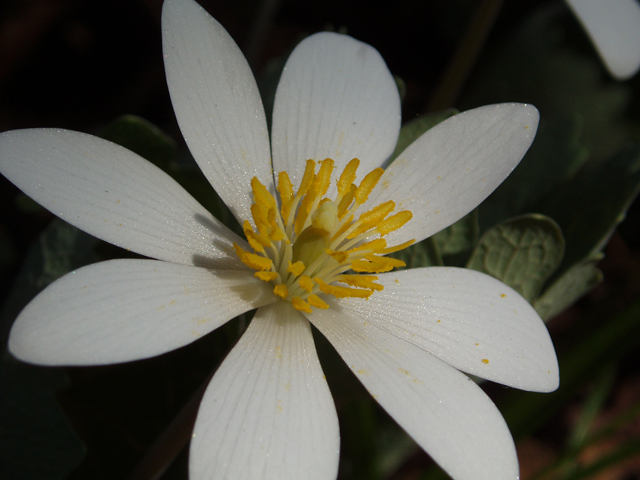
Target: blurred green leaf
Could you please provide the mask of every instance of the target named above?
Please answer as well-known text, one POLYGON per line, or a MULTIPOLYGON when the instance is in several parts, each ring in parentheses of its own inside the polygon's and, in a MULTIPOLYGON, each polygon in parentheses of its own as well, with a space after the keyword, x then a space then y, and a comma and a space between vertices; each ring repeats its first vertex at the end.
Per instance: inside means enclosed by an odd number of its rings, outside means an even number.
POLYGON ((603 248, 615 228, 624 218, 626 211, 640 190, 640 148, 631 145, 607 160, 590 162, 570 181, 560 187, 537 210, 555 219, 562 229, 567 246, 566 252, 561 271, 566 271, 574 265, 593 256, 603 248))
MULTIPOLYGON (((553 393, 539 393, 510 390, 499 400, 498 404, 513 434, 516 439, 535 431, 557 413, 557 411, 575 396, 577 390, 585 380, 592 378, 594 372, 600 369, 602 365, 620 358, 632 349, 637 348, 640 335, 640 301, 636 301, 621 313, 611 318, 606 318, 598 324, 596 329, 581 335, 577 331, 573 343, 574 347, 565 354, 560 354, 558 360, 560 368, 560 388, 553 393)), ((606 314, 607 309, 603 308, 598 314, 606 314)))
POLYGON ((401 129, 396 147, 390 158, 389 163, 396 159, 405 149, 425 132, 439 123, 459 112, 455 109, 447 109, 448 110, 423 115, 404 124, 401 129))
POLYGON ((134 115, 124 115, 116 119, 107 126, 101 134, 102 138, 106 139, 131 150, 166 171, 170 162, 174 160, 177 149, 175 141, 170 137, 164 133, 156 126, 144 119, 134 115))
MULTIPOLYGON (((492 51, 486 51, 484 61, 469 84, 460 103, 464 108, 495 103, 516 101, 533 104, 539 109, 544 122, 550 122, 551 131, 540 132, 540 136, 560 128, 566 131, 566 142, 576 142, 570 124, 579 118, 580 141, 587 149, 591 158, 599 159, 609 157, 621 148, 631 138, 638 120, 624 115, 632 100, 630 85, 611 80, 587 41, 583 31, 579 30, 569 10, 559 4, 545 4, 532 14, 524 17, 522 23, 513 26, 513 34, 507 37, 492 51), (563 122, 569 122, 568 129, 562 128, 563 122)), ((554 155, 553 150, 548 150, 549 155, 554 155)))
POLYGON ((446 265, 464 265, 466 259, 476 244, 479 236, 478 214, 478 210, 476 209, 455 223, 434 235, 433 238, 442 257, 446 259, 446 265))
POLYGON ((547 320, 560 313, 567 308, 601 282, 603 278, 602 272, 595 266, 602 256, 596 256, 578 263, 573 266, 566 271, 551 284, 533 303, 534 307, 543 320, 547 320))
POLYGON ((56 400, 54 391, 67 385, 68 381, 66 374, 60 369, 37 367, 12 361, 6 354, 0 364, 0 478, 15 480, 45 480, 64 479, 80 463, 85 453, 84 445, 72 428, 56 400))
MULTIPOLYGON (((80 462, 84 455, 84 446, 71 427, 55 398, 55 390, 67 386, 68 378, 62 369, 31 366, 13 361, 5 351, 0 367, 0 440, 0 479, 64 479, 80 462)), ((45 287, 61 276, 75 269, 98 260, 93 250, 100 241, 59 219, 54 219, 30 248, 17 278, 5 302, 0 319, 0 336, 5 345, 13 321, 28 302, 45 287)))
POLYGON ((516 290, 531 302, 538 294, 544 283, 560 264, 564 250, 564 243, 560 229, 552 219, 539 214, 532 214, 514 218, 495 226, 484 234, 468 262, 467 267, 490 275, 500 280, 516 290))
POLYGON ((582 133, 582 124, 581 117, 575 116, 571 118, 552 119, 542 118, 533 144, 523 159, 511 174, 480 206, 480 214, 483 230, 510 217, 530 212, 537 211, 537 206, 558 186, 571 179, 587 160, 588 152, 585 146, 579 140, 582 133))
POLYGON ((616 362, 609 362, 602 367, 596 374, 594 380, 592 389, 583 403, 582 408, 577 421, 574 425, 569 435, 567 448, 571 452, 578 452, 585 445, 588 438, 588 434, 593 426, 598 415, 602 410, 615 384, 617 366, 616 362))

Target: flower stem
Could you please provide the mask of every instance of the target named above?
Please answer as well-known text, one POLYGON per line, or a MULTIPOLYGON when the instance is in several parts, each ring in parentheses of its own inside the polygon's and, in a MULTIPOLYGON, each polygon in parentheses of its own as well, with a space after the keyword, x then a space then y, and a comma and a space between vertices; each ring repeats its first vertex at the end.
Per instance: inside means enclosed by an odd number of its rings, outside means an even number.
POLYGON ((483 0, 478 7, 470 21, 466 32, 459 44, 429 102, 427 108, 427 112, 439 111, 454 106, 459 94, 474 66, 499 13, 503 0, 483 0))

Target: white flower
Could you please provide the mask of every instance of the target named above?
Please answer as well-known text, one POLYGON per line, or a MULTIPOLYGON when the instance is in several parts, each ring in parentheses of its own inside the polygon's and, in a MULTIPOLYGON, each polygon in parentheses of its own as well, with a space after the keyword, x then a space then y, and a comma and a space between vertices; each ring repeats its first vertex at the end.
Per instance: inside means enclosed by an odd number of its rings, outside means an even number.
POLYGON ((394 149, 400 127, 400 104, 396 85, 378 52, 347 36, 324 32, 307 38, 292 52, 277 90, 270 146, 261 100, 245 59, 225 30, 192 0, 165 0, 162 23, 166 72, 173 105, 186 142, 207 178, 241 223, 252 218, 260 225, 244 224, 254 246, 262 240, 267 246, 264 254, 251 253, 250 245, 221 224, 165 173, 126 149, 86 134, 54 129, 21 130, 0 134, 0 169, 5 176, 56 215, 99 238, 157 260, 115 260, 84 267, 54 282, 26 307, 15 322, 9 342, 10 352, 24 361, 45 365, 97 365, 146 358, 186 345, 247 310, 258 309, 246 332, 218 369, 202 400, 191 444, 190 471, 191 479, 334 479, 338 473, 339 433, 335 408, 314 348, 310 323, 324 334, 371 394, 434 459, 456 479, 517 479, 518 467, 512 438, 500 413, 479 387, 459 370, 513 387, 549 392, 559 385, 556 356, 545 326, 530 305, 513 290, 491 277, 460 268, 426 268, 377 274, 338 289, 328 268, 349 262, 377 263, 364 270, 387 270, 395 265, 379 255, 389 250, 378 240, 364 260, 349 249, 382 234, 390 246, 428 237, 466 215, 504 180, 528 150, 537 129, 538 111, 530 105, 512 104, 490 106, 457 115, 427 132, 393 162, 373 189, 379 170, 363 175, 383 163, 394 149), (355 193, 355 207, 364 202, 357 215, 384 204, 400 213, 398 222, 376 219, 366 233, 328 255, 323 243, 344 221, 342 201, 320 203, 295 197, 306 167, 316 169, 310 158, 322 163, 309 188, 317 193, 327 179, 330 199, 355 193), (281 199, 295 210, 295 201, 307 202, 317 237, 281 224, 279 207, 272 205, 275 188, 272 170, 279 174, 281 199), (304 283, 300 269, 317 260, 325 271, 315 270, 311 284, 304 283), (288 270, 287 252, 303 264, 288 270), (345 169, 343 186, 335 182, 345 169), (356 193, 350 182, 363 185, 356 193), (357 181, 354 167, 360 158, 357 181), (289 275, 288 290, 281 289, 289 275))
POLYGON ((566 0, 569 5, 591 39, 598 53, 612 76, 619 80, 625 80, 635 75, 640 67, 640 6, 637 0, 566 0))

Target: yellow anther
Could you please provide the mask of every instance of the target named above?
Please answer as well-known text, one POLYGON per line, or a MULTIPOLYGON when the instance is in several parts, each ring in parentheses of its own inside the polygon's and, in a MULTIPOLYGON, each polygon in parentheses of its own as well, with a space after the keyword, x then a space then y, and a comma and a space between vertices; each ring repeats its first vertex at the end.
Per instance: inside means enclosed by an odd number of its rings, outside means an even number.
POLYGON ((298 261, 294 263, 289 262, 289 265, 287 269, 287 272, 291 273, 297 277, 303 273, 305 269, 305 265, 302 261, 298 261))
POLYGON ((269 236, 270 230, 268 215, 268 209, 264 205, 257 203, 251 204, 251 211, 254 221, 258 230, 262 235, 269 236))
POLYGON ((254 200, 251 210, 253 222, 243 221, 243 230, 253 254, 234 243, 234 249, 242 262, 255 271, 254 276, 262 281, 271 283, 274 295, 283 300, 288 301, 300 312, 311 313, 313 308, 326 310, 330 305, 320 296, 320 292, 339 298, 366 298, 383 289, 374 273, 386 272, 406 264, 402 261, 381 256, 409 246, 413 240, 389 248, 383 236, 403 226, 412 217, 411 212, 405 211, 389 217, 395 208, 395 202, 388 201, 362 214, 354 221, 354 214, 367 200, 381 178, 383 170, 379 168, 372 171, 356 186, 356 172, 361 162, 355 157, 347 164, 336 183, 338 193, 334 198, 325 197, 330 185, 336 163, 331 159, 321 160, 317 174, 315 160, 307 160, 298 190, 294 193, 294 186, 287 172, 279 172, 277 189, 280 204, 266 186, 255 177, 250 181, 254 200), (345 274, 350 269, 357 272, 369 272, 369 275, 345 274), (345 287, 333 282, 341 282, 345 287))
POLYGON ((255 270, 264 271, 272 269, 273 264, 272 260, 268 258, 255 254, 247 252, 235 243, 233 245, 236 253, 243 263, 251 268, 255 270))
POLYGON ((308 313, 312 313, 312 310, 309 304, 303 300, 299 297, 293 297, 291 301, 291 302, 295 309, 308 313))
POLYGON ((343 251, 335 251, 327 249, 326 252, 334 259, 339 263, 341 264, 346 262, 349 256, 347 252, 343 251))
POLYGON ((304 275, 298 279, 298 283, 300 286, 302 288, 309 293, 311 293, 313 289, 314 285, 314 284, 313 280, 308 276, 304 275))
POLYGON ((278 275, 276 272, 270 271, 266 272, 264 271, 254 272, 254 276, 259 279, 266 282, 269 282, 277 279, 278 275))
POLYGON ((365 251, 370 250, 375 253, 382 253, 381 251, 385 248, 387 244, 386 240, 382 238, 380 238, 364 243, 357 247, 348 250, 349 254, 350 253, 365 251))
POLYGON ((338 191, 339 195, 343 196, 348 194, 354 181, 356 177, 356 171, 360 163, 359 159, 355 158, 348 163, 340 177, 337 183, 338 191))
POLYGON ((318 285, 321 291, 324 293, 332 295, 338 298, 356 297, 357 298, 367 298, 373 294, 373 290, 367 290, 350 288, 331 285, 326 284, 323 280, 318 277, 314 278, 314 280, 318 285))
POLYGON ((323 309, 328 309, 329 305, 321 299, 317 296, 317 295, 313 294, 308 296, 307 300, 310 305, 316 308, 323 309))
POLYGON ((314 184, 314 189, 316 192, 317 196, 321 196, 325 195, 327 191, 330 184, 331 179, 331 175, 333 171, 334 167, 334 161, 328 158, 320 162, 321 166, 316 176, 314 184))
POLYGON ((390 200, 377 206, 371 210, 362 214, 359 218, 357 223, 359 224, 357 228, 350 233, 347 238, 351 239, 374 228, 376 228, 391 211, 395 208, 395 203, 390 200))
POLYGON ((354 287, 381 291, 385 288, 381 285, 374 282, 379 279, 377 276, 361 275, 342 275, 337 278, 338 281, 354 287))
POLYGON ((352 183, 348 191, 342 198, 338 206, 338 217, 341 219, 347 212, 349 208, 353 202, 357 188, 357 186, 352 183))
POLYGON ((281 214, 286 226, 288 222, 294 200, 293 186, 287 172, 279 172, 278 185, 277 189, 280 195, 282 205, 281 206, 281 214))
POLYGON ((255 251, 260 253, 264 253, 264 247, 268 247, 271 246, 271 241, 266 237, 253 231, 251 224, 245 220, 243 227, 244 232, 247 239, 250 245, 255 251))
POLYGON ((378 252, 377 253, 386 255, 387 254, 402 250, 408 247, 414 243, 416 239, 413 239, 398 245, 392 247, 386 248, 385 249, 378 252))
POLYGON ((276 219, 276 209, 269 209, 268 214, 268 220, 270 227, 270 238, 274 241, 281 241, 285 235, 278 225, 276 219))
POLYGON ((369 195, 374 188, 377 184, 384 171, 382 168, 377 168, 367 174, 360 184, 355 193, 355 199, 358 204, 364 204, 368 198, 369 195))
POLYGON ((300 198, 301 197, 306 194, 310 188, 314 180, 315 174, 315 162, 312 160, 307 160, 302 180, 299 188, 297 194, 300 198))
POLYGON ((259 181, 257 177, 253 177, 251 181, 252 191, 253 191, 254 201, 263 205, 269 209, 278 207, 275 198, 271 195, 263 184, 259 181))
POLYGON ((406 266, 405 261, 387 257, 381 257, 372 255, 365 257, 367 259, 357 260, 352 263, 352 269, 356 272, 381 273, 390 271, 395 268, 406 266))
POLYGON ((399 212, 398 213, 386 219, 378 225, 377 230, 383 236, 400 228, 408 222, 412 217, 412 212, 407 210, 399 212))
POLYGON ((294 229, 295 233, 299 234, 304 228, 309 214, 315 201, 316 197, 315 193, 315 189, 311 189, 307 194, 302 201, 299 209, 298 210, 294 225, 294 229))
POLYGON ((273 292, 275 295, 283 299, 287 297, 288 293, 288 289, 286 285, 282 284, 278 284, 274 289, 273 292))

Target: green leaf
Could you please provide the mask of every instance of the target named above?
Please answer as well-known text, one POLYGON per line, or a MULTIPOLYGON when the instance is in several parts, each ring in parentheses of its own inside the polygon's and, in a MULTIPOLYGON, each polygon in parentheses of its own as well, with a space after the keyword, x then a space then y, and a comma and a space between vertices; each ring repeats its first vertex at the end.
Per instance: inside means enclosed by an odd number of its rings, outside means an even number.
POLYGON ((390 162, 394 160, 412 143, 428 130, 443 121, 459 112, 455 109, 447 109, 448 110, 423 115, 404 124, 401 129, 396 147, 390 158, 390 162))
POLYGON ((134 115, 124 115, 116 119, 107 126, 102 133, 102 138, 109 140, 134 152, 166 171, 170 162, 174 159, 177 149, 175 141, 170 137, 164 133, 156 126, 144 119, 134 115))
POLYGON ((85 453, 84 445, 72 428, 56 400, 54 391, 69 384, 64 370, 31 366, 11 360, 6 354, 0 366, 0 478, 15 480, 50 480, 67 478, 68 474, 79 464, 85 453))
POLYGON ((441 255, 446 261, 446 265, 463 265, 465 260, 477 242, 479 237, 478 210, 476 209, 455 223, 434 235, 433 238, 441 255))
POLYGON ((570 306, 576 301, 601 282, 603 278, 602 272, 595 266, 602 256, 596 256, 576 264, 566 271, 551 284, 533 303, 534 307, 543 320, 549 320, 570 306))
POLYGON ((533 432, 556 414, 559 409, 575 397, 584 381, 591 379, 594 373, 606 363, 614 361, 633 349, 637 348, 640 331, 640 301, 636 301, 621 313, 612 317, 606 317, 607 308, 603 308, 595 314, 606 320, 599 322, 596 329, 587 333, 576 331, 573 337, 571 350, 559 356, 558 360, 560 368, 560 388, 553 393, 524 392, 515 390, 507 391, 498 404, 513 434, 516 439, 533 432))
POLYGON ((484 234, 469 261, 467 267, 490 275, 500 280, 516 290, 526 299, 531 302, 538 294, 546 280, 559 267, 564 251, 564 242, 560 229, 553 220, 542 215, 532 214, 511 219, 492 228, 484 234))
MULTIPOLYGON (((629 84, 613 81, 605 72, 600 60, 586 44, 584 32, 575 27, 575 21, 568 10, 555 4, 547 4, 523 18, 521 23, 513 26, 513 35, 507 37, 492 50, 485 53, 486 61, 480 65, 461 102, 462 109, 479 105, 515 101, 534 104, 540 111, 541 118, 555 129, 561 122, 579 119, 581 133, 579 140, 588 150, 591 158, 602 159, 610 156, 621 148, 632 136, 637 125, 637 117, 625 116, 626 111, 631 111, 632 91, 629 84)), ((576 140, 569 135, 567 141, 576 140)))
POLYGON ((513 172, 480 206, 480 217, 483 229, 517 215, 537 211, 537 206, 549 196, 558 186, 571 179, 584 164, 588 158, 588 151, 580 141, 583 127, 581 117, 575 116, 571 118, 550 119, 542 118, 533 144, 521 162, 513 172))
POLYGON ((576 177, 556 190, 538 210, 542 213, 555 219, 561 227, 566 240, 567 248, 561 271, 566 271, 574 265, 594 255, 601 250, 618 224, 624 219, 626 211, 640 190, 640 147, 632 146, 624 149, 619 153, 604 161, 593 161, 587 164, 576 177))
MULTIPOLYGON (((13 361, 6 352, 0 364, 0 395, 0 478, 15 479, 65 479, 71 470, 77 466, 84 456, 84 446, 71 427, 55 398, 55 391, 69 384, 66 373, 60 369, 31 366, 13 361)), ((100 241, 59 219, 54 219, 30 248, 19 274, 4 304, 0 318, 0 337, 5 345, 13 321, 28 302, 47 285, 68 272, 99 259, 93 250, 100 241)))

